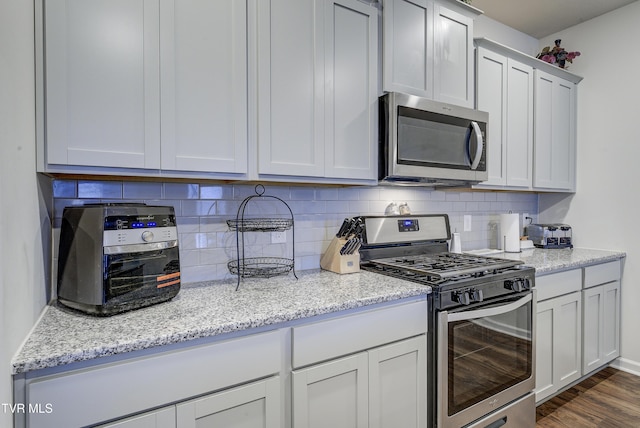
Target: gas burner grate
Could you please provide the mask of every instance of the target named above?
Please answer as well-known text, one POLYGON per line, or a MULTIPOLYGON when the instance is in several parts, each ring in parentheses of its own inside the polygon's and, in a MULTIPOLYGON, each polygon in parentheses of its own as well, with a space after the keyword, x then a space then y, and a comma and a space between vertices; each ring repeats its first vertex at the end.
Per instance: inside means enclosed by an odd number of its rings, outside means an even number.
POLYGON ((370 260, 372 264, 389 269, 394 269, 415 275, 425 275, 435 282, 439 279, 458 280, 462 277, 466 278, 479 277, 496 273, 502 270, 511 268, 523 262, 519 261, 509 260, 488 257, 451 253, 437 253, 385 258, 370 260))

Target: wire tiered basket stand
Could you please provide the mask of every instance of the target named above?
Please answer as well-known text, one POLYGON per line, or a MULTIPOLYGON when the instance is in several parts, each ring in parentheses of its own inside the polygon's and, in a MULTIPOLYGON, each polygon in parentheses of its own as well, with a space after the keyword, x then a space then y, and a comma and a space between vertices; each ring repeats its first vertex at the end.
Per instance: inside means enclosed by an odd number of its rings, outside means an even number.
POLYGON ((287 274, 292 271, 294 276, 298 280, 294 267, 295 261, 295 231, 293 214, 289 205, 280 198, 270 195, 265 195, 265 188, 261 183, 255 186, 255 195, 251 195, 244 199, 240 205, 235 220, 226 220, 230 230, 234 230, 236 234, 237 259, 228 262, 228 268, 231 274, 237 275, 238 279, 236 291, 239 289, 241 278, 259 277, 264 278, 287 274), (282 232, 292 229, 292 249, 291 258, 279 257, 245 257, 245 232, 282 232), (289 213, 289 217, 273 217, 269 218, 245 217, 249 203, 259 203, 266 200, 276 200, 285 206, 289 213))

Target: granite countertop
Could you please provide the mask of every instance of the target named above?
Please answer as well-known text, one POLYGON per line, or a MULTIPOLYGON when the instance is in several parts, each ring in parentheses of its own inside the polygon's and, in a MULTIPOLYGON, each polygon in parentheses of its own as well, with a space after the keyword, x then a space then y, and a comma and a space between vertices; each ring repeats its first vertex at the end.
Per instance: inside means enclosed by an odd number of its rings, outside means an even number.
POLYGON ((299 319, 427 294, 431 292, 431 287, 364 271, 343 275, 317 270, 297 272, 298 280, 292 275, 264 279, 252 278, 242 280, 239 290, 235 291, 237 279, 185 285, 174 299, 157 305, 109 317, 94 317, 67 309, 55 303, 46 307, 39 321, 12 362, 12 373, 16 374, 145 349, 254 328, 278 324, 299 319))
MULTIPOLYGON (((365 271, 344 275, 318 270, 298 272, 298 281, 292 275, 262 279, 246 279, 241 282, 240 289, 236 292, 236 279, 185 285, 173 300, 153 306, 109 317, 94 317, 67 309, 55 303, 46 307, 39 321, 12 362, 12 372, 16 374, 145 349, 254 328, 280 324, 299 319, 427 294, 431 292, 430 287, 365 271)), ((625 252, 576 248, 572 249, 531 249, 516 253, 490 253, 492 257, 522 260, 526 265, 534 267, 538 275, 621 259, 626 256, 625 252)))
POLYGON ((617 260, 626 257, 626 252, 592 249, 579 248, 567 249, 546 249, 535 248, 523 250, 518 253, 508 253, 502 252, 489 254, 490 257, 495 257, 523 261, 525 265, 534 267, 536 271, 536 275, 542 275, 564 270, 572 269, 587 266, 593 264, 617 260))

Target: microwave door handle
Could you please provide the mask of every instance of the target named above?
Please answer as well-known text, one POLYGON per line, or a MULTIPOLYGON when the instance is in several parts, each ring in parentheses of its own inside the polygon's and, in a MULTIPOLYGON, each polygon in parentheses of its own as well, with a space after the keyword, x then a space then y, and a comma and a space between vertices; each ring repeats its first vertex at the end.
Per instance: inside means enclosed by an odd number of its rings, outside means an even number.
MULTIPOLYGON (((471 166, 471 170, 476 170, 480 162, 482 155, 484 146, 484 142, 482 136, 480 128, 477 122, 471 120, 470 127, 471 127, 477 143, 476 148, 475 154, 473 158, 471 166)), ((468 142, 469 148, 469 152, 471 148, 471 134, 470 132, 468 142)))

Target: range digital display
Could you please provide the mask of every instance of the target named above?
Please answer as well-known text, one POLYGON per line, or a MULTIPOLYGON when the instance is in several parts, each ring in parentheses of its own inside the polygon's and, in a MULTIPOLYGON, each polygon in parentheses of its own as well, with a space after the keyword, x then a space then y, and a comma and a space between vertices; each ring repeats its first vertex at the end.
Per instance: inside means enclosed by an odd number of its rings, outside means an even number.
POLYGON ((399 232, 414 232, 419 231, 419 224, 418 219, 400 219, 402 220, 398 220, 398 228, 399 232))

